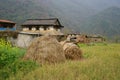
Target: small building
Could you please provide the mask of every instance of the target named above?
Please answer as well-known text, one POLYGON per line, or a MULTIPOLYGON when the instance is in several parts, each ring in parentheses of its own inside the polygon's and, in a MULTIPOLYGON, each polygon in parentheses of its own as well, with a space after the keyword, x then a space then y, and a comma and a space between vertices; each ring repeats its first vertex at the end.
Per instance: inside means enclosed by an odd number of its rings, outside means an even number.
POLYGON ((15 28, 16 23, 12 21, 0 19, 0 38, 3 38, 9 41, 14 45, 16 44, 17 40, 18 32, 16 30, 16 26, 15 28))
POLYGON ((49 19, 29 19, 25 22, 22 24, 22 32, 33 33, 38 33, 42 35, 62 35, 61 30, 63 27, 60 23, 60 21, 56 18, 53 18, 49 19))
POLYGON ((8 30, 12 31, 16 30, 15 25, 17 23, 12 22, 14 21, 4 20, 0 19, 0 31, 3 31, 8 30))
POLYGON ((105 40, 103 37, 95 35, 90 35, 78 34, 72 33, 74 34, 68 34, 67 39, 67 41, 69 41, 77 43, 85 43, 98 42, 104 42, 105 40))
POLYGON ((88 41, 91 42, 104 42, 105 40, 103 37, 95 35, 90 35, 92 36, 87 36, 88 41))
POLYGON ((60 22, 57 18, 54 18, 50 19, 29 19, 26 21, 21 25, 22 29, 22 31, 20 31, 18 36, 17 45, 19 47, 25 48, 28 47, 33 40, 34 38, 42 36, 47 35, 55 36, 57 39, 58 36, 62 36, 63 34, 61 31, 61 30, 63 27, 60 22))
POLYGON ((76 42, 79 43, 91 43, 94 42, 92 43, 96 42, 94 43, 99 42, 104 42, 105 40, 102 36, 94 35, 86 35, 82 34, 77 36, 76 37, 76 42))

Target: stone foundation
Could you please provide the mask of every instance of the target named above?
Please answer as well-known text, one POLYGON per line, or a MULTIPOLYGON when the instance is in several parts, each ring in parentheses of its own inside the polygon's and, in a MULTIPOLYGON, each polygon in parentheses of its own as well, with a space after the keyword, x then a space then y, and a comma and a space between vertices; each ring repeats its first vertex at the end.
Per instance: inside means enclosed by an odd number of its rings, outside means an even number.
POLYGON ((18 35, 17 44, 16 42, 17 47, 26 48, 30 45, 34 38, 41 36, 39 34, 35 34, 23 33, 19 33, 18 35))

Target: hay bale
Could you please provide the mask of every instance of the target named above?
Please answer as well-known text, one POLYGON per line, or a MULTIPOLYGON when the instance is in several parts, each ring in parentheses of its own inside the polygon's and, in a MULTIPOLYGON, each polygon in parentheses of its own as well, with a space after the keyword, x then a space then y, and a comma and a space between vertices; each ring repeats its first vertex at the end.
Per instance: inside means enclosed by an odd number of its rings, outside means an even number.
POLYGON ((33 40, 33 42, 31 44, 28 48, 26 55, 24 57, 25 60, 32 60, 37 62, 41 64, 42 64, 49 63, 47 64, 51 63, 55 63, 64 62, 65 61, 65 57, 64 52, 61 45, 59 43, 55 38, 48 36, 42 36, 40 37, 39 37, 33 40))
POLYGON ((63 46, 63 48, 66 59, 77 60, 81 59, 82 57, 82 52, 78 46, 73 43, 68 42, 70 43, 64 42, 59 43, 63 46))

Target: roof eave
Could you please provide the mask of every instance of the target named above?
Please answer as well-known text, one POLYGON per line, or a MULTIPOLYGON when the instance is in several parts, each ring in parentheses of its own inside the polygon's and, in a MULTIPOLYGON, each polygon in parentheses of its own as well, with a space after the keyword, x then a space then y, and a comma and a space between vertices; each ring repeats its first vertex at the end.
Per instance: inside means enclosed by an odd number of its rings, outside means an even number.
POLYGON ((17 23, 11 22, 0 22, 1 23, 12 24, 16 25, 15 24, 17 23))
POLYGON ((59 26, 63 27, 65 26, 58 25, 46 24, 23 24, 20 26, 59 26))

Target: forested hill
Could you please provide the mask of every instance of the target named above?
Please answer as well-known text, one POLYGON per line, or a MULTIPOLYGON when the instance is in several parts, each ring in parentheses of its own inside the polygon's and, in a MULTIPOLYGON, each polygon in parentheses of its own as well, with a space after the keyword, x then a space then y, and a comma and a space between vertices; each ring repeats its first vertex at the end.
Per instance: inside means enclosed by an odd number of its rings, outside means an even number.
POLYGON ((120 1, 118 0, 80 0, 0 0, 0 19, 7 19, 12 20, 18 24, 19 25, 29 18, 48 18, 55 17, 59 18, 61 22, 65 27, 70 29, 72 31, 76 32, 93 33, 99 33, 109 37, 110 36, 118 35, 120 34, 118 31, 118 30, 120 31, 118 26, 119 26, 118 24, 120 20, 119 21, 119 16, 115 16, 118 15, 119 15, 119 13, 120 1), (112 6, 117 6, 111 9, 112 6), (106 25, 106 27, 104 26, 103 28, 103 25, 106 25), (104 17, 101 17, 103 16, 104 14, 104 17), (95 27, 96 25, 98 27, 95 27), (93 29, 94 26, 95 28, 93 29), (101 14, 102 16, 100 16, 101 14), (119 12, 116 12, 117 11, 119 12), (90 24, 92 25, 89 25, 90 24))
POLYGON ((97 34, 106 35, 104 36, 109 36, 111 38, 118 37, 118 35, 120 39, 120 8, 115 7, 111 7, 111 8, 106 9, 103 11, 89 18, 83 23, 81 27, 83 27, 83 31, 84 31, 88 33, 97 34))
POLYGON ((37 18, 41 17, 42 14, 42 16, 45 15, 45 12, 43 8, 39 6, 40 7, 37 6, 33 0, 0 0, 0 18, 5 19, 9 19, 14 21, 18 23, 19 24, 20 24, 25 20, 29 18, 37 18))

